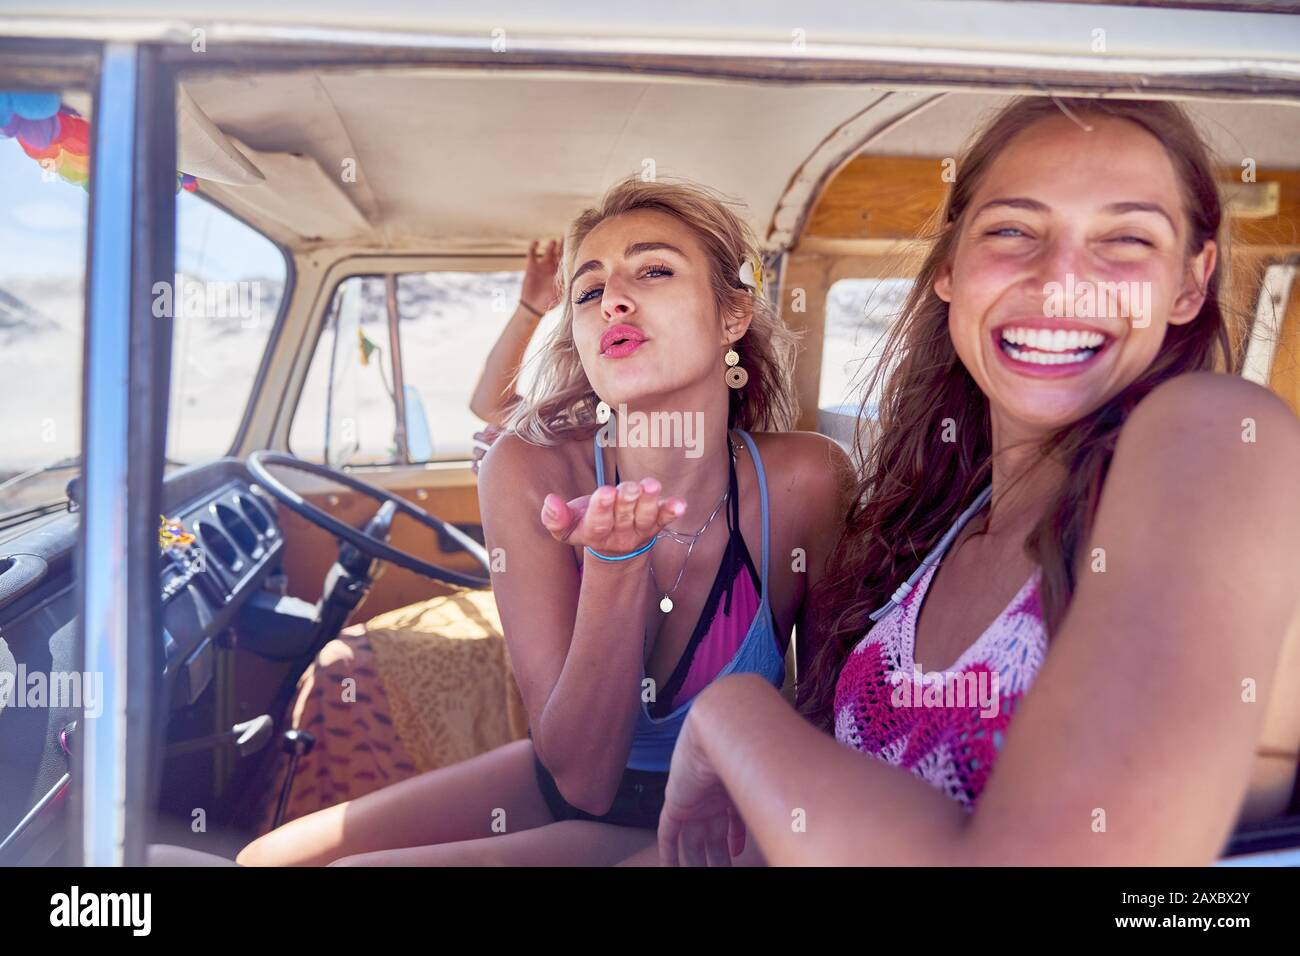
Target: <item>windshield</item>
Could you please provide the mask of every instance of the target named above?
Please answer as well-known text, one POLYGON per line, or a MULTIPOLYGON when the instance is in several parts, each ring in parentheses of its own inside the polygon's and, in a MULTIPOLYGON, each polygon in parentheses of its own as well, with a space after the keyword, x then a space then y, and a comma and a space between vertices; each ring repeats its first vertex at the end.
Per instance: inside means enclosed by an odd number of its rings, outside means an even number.
MULTIPOLYGON (((0 378, 7 390, 0 408, 0 520, 64 507, 68 482, 80 473, 81 397, 88 194, 61 152, 56 164, 19 137, 0 137, 0 378)), ((191 190, 204 188, 189 181, 177 197, 176 276, 155 298, 154 313, 172 318, 173 354, 167 440, 168 463, 172 466, 217 458, 227 453, 235 438, 283 298, 287 271, 286 258, 275 244, 191 190)), ((88 101, 75 110, 63 97, 63 115, 87 116, 88 101)))
POLYGON ((6 388, 0 407, 0 516, 63 500, 65 483, 75 474, 81 439, 81 368, 88 195, 72 165, 85 167, 84 149, 60 147, 58 134, 40 124, 66 124, 68 137, 89 112, 89 101, 51 94, 51 109, 41 109, 37 102, 22 127, 4 126, 15 135, 0 135, 0 380, 6 388))
POLYGON ((275 244, 219 207, 185 190, 177 196, 177 276, 170 303, 173 320, 173 354, 166 452, 170 461, 188 464, 225 456, 234 441, 284 295, 287 268, 285 256, 275 244))

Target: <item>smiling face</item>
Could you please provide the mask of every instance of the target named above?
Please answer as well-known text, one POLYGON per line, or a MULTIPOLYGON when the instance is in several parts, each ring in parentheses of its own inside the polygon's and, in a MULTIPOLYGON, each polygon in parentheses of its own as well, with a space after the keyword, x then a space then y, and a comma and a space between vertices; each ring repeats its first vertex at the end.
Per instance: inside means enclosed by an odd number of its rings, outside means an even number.
POLYGON ((1177 174, 1161 142, 1136 124, 1116 117, 1090 116, 1091 133, 1063 114, 1038 121, 1015 136, 989 166, 958 223, 952 260, 937 272, 933 290, 949 305, 949 332, 960 359, 989 400, 995 431, 1021 438, 1039 437, 1090 413, 1135 380, 1156 358, 1168 326, 1190 322, 1199 312, 1216 253, 1213 241, 1189 257, 1189 228, 1177 174))
POLYGON ((642 208, 605 219, 589 232, 576 250, 574 278, 568 284, 573 313, 573 337, 584 369, 596 393, 610 405, 642 403, 716 379, 714 386, 724 388, 722 356, 729 344, 742 336, 750 321, 747 316, 729 316, 726 328, 721 321, 711 285, 712 261, 703 243, 685 224, 662 210, 642 208))

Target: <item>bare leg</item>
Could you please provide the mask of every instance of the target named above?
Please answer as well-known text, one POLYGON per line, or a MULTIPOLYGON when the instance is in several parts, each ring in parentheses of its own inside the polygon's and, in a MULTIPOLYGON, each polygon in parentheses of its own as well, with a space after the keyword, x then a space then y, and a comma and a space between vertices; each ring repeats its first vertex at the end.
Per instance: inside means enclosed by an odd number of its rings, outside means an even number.
POLYGON ((181 846, 164 844, 149 844, 146 848, 146 867, 230 867, 238 865, 235 861, 213 854, 181 846))
MULTIPOLYGON (((618 862, 616 866, 660 866, 660 861, 657 840, 652 842, 649 846, 629 857, 618 862)), ((759 849, 752 837, 747 837, 745 847, 740 855, 732 859, 732 866, 738 867, 761 866, 768 866, 759 849)))
POLYGON ((254 840, 239 853, 236 860, 242 865, 324 865, 349 855, 462 841, 493 836, 493 821, 501 821, 511 834, 555 822, 536 783, 532 740, 527 739, 513 742, 466 761, 418 775, 357 798, 301 817, 254 840))
POLYGON ((505 833, 481 839, 359 854, 334 861, 333 866, 610 866, 646 847, 654 849, 655 830, 578 820, 558 822, 526 830, 505 833))

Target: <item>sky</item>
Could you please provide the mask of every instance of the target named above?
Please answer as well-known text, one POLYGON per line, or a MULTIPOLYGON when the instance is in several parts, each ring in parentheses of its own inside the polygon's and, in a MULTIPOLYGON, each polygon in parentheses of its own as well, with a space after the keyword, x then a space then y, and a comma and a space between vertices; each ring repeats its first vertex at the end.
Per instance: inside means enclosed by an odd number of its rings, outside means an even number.
MULTIPOLYGON (((76 454, 80 446, 80 390, 89 193, 57 177, 46 179, 39 164, 25 154, 16 140, 0 137, 0 290, 32 308, 41 316, 37 327, 0 333, 0 376, 10 395, 0 412, 0 474, 39 466, 76 454)), ((173 382, 175 403, 171 444, 205 437, 210 445, 197 450, 213 455, 224 453, 235 428, 269 332, 269 323, 249 331, 233 331, 199 316, 176 320, 173 382)), ((190 275, 222 281, 284 278, 286 267, 277 247, 209 203, 183 190, 177 197, 177 269, 190 275)))
MULTIPOLYGON (((88 192, 59 178, 44 182, 40 165, 26 155, 15 139, 0 139, 0 285, 10 278, 76 277, 84 273, 88 214, 88 192)), ((177 261, 179 270, 226 279, 282 277, 284 269, 279 253, 270 242, 249 234, 248 228, 190 193, 183 191, 177 197, 179 243, 177 261)))
POLYGON ((24 152, 16 139, 0 138, 0 287, 6 280, 39 277, 79 277, 85 269, 85 235, 88 207, 88 194, 84 189, 56 177, 51 181, 44 181, 42 167, 24 152))

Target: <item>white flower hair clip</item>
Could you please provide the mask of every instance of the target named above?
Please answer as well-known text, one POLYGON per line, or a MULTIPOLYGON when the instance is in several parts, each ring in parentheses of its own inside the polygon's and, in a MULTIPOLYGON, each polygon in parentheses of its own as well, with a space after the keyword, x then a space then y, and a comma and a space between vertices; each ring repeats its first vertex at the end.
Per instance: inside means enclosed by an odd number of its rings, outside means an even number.
POLYGON ((748 257, 742 262, 738 272, 738 276, 741 283, 759 295, 763 294, 763 269, 761 261, 748 257))

